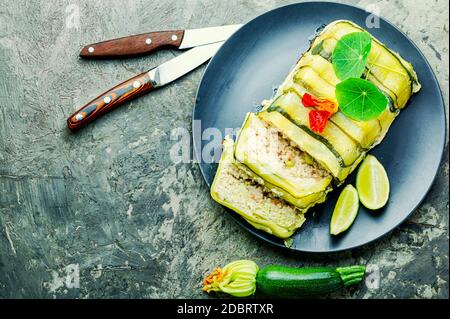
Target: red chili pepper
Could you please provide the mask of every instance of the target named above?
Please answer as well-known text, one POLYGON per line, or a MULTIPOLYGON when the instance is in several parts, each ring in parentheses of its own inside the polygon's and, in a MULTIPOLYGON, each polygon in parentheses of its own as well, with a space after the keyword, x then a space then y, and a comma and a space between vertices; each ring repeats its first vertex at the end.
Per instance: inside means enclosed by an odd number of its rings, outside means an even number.
POLYGON ((310 128, 315 132, 319 133, 323 133, 324 130, 328 120, 331 116, 332 115, 331 113, 327 111, 317 110, 313 110, 309 112, 309 120, 310 128))

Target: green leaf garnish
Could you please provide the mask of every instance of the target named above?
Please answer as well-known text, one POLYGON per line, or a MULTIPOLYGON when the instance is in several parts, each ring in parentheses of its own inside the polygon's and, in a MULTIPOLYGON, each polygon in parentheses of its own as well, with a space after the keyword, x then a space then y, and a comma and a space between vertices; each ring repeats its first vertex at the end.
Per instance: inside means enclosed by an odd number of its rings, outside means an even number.
POLYGON ((339 104, 339 109, 349 118, 359 121, 367 121, 378 117, 386 108, 388 104, 388 99, 376 86, 369 81, 357 78, 351 78, 339 83, 336 87, 336 97, 339 104))
POLYGON ((359 78, 363 74, 369 54, 371 50, 372 38, 367 32, 355 32, 346 35, 339 39, 333 52, 332 61, 336 75, 341 80, 345 80, 352 77, 359 78))

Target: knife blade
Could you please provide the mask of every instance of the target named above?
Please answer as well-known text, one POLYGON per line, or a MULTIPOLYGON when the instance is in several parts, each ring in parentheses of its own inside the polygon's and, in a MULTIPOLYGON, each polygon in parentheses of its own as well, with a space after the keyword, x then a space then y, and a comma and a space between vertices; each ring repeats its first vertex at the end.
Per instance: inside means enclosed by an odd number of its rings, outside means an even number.
POLYGON ((236 25, 231 25, 205 28, 186 30, 185 31, 183 39, 178 49, 185 49, 212 43, 225 41, 243 25, 241 23, 236 25))
POLYGON ((71 131, 75 131, 85 125, 118 106, 135 98, 170 83, 188 73, 209 60, 216 53, 224 42, 218 42, 216 43, 195 47, 180 55, 150 70, 125 81, 100 95, 68 117, 67 122, 68 127, 71 131))
POLYGON ((170 83, 196 68, 211 58, 218 50, 222 46, 223 42, 218 42, 210 44, 195 47, 180 55, 172 59, 149 71, 148 73, 154 87, 158 87, 166 85, 170 83))
POLYGON ((140 56, 148 54, 164 48, 181 49, 186 49, 218 42, 223 42, 243 25, 230 25, 215 27, 170 31, 165 31, 153 32, 129 36, 87 45, 80 51, 80 56, 84 58, 104 58, 125 57, 140 56))

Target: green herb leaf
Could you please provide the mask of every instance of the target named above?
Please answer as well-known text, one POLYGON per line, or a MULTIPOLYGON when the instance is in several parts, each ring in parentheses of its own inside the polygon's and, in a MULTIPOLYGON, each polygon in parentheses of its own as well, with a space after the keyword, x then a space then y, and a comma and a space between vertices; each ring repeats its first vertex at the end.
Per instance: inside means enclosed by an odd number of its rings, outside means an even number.
POLYGON ((357 78, 361 77, 365 69, 365 66, 371 49, 372 39, 370 35, 366 32, 354 32, 346 35, 339 39, 333 52, 332 61, 336 75, 341 80, 345 80, 352 77, 357 78))
POLYGON ((338 101, 340 110, 349 118, 359 121, 367 121, 378 117, 386 108, 388 104, 388 99, 376 86, 369 81, 357 78, 351 78, 339 83, 336 87, 336 97, 338 101))

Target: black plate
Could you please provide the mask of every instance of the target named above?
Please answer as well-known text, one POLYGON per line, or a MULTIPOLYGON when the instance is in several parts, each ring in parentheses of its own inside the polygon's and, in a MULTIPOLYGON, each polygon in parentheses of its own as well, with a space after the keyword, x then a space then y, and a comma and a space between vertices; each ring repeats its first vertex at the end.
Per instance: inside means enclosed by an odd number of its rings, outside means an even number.
MULTIPOLYGON (((412 63, 423 86, 422 90, 412 98, 407 107, 394 122, 382 144, 370 152, 379 159, 386 169, 391 182, 391 192, 388 205, 380 211, 372 212, 361 207, 354 225, 342 236, 335 238, 329 235, 329 221, 340 189, 332 193, 326 203, 308 212, 305 224, 295 233, 291 249, 312 252, 330 252, 354 248, 378 239, 402 223, 418 206, 430 188, 436 175, 442 157, 445 140, 445 115, 443 99, 438 83, 428 63, 417 47, 398 29, 385 20, 381 20, 380 28, 368 30, 377 38, 412 63)), ((309 2, 285 6, 266 13, 249 22, 231 37, 214 57, 207 68, 198 91, 193 117, 193 132, 200 132, 209 127, 219 128, 224 135, 226 128, 239 128, 247 112, 253 111, 262 100, 272 97, 274 89, 283 81, 302 53, 308 49, 310 41, 319 27, 339 19, 348 19, 364 27, 368 13, 361 9, 346 5, 322 2, 309 2)), ((210 140, 200 141, 194 137, 194 151, 200 163, 200 169, 209 186, 213 181, 216 165, 201 161, 201 150, 210 140)), ((282 240, 255 229, 235 213, 229 210, 232 218, 253 234, 275 245, 285 247, 282 240)), ((354 183, 354 174, 349 177, 348 182, 354 183)))

